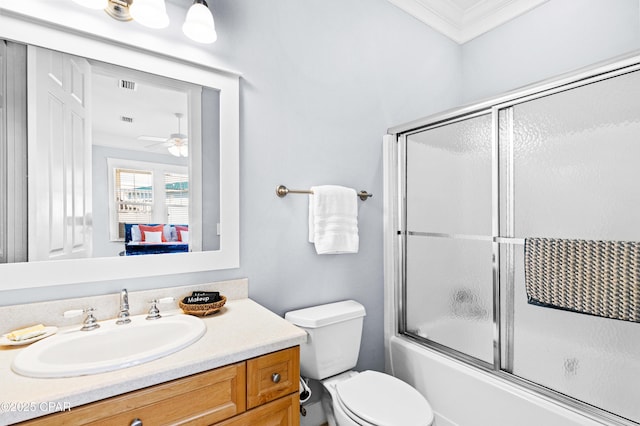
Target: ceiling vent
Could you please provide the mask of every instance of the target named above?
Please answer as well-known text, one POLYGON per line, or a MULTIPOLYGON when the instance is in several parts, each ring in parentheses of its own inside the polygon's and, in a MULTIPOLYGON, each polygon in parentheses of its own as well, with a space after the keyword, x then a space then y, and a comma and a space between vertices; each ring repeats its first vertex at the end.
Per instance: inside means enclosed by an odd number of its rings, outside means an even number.
POLYGON ((133 117, 121 116, 120 117, 121 121, 127 123, 132 123, 134 122, 134 118, 133 117))
POLYGON ((119 87, 122 89, 136 91, 137 89, 137 84, 135 81, 120 79, 119 82, 119 87))

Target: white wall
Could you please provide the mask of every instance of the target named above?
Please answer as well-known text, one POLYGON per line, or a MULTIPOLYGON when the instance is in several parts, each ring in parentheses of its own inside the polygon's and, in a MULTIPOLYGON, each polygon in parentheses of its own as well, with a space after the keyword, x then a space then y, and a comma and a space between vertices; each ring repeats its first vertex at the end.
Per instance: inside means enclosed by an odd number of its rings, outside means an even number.
POLYGON ((529 12, 469 42, 462 46, 463 76, 462 81, 463 101, 467 103, 493 96, 513 89, 602 61, 640 48, 640 2, 636 0, 551 0, 529 12))

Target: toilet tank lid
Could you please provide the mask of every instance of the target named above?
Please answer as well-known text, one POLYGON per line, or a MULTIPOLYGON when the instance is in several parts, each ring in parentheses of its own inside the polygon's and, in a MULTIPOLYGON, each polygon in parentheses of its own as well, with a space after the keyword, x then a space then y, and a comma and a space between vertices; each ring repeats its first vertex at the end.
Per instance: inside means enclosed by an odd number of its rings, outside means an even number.
POLYGON ((312 328, 316 328, 365 316, 366 314, 364 306, 353 300, 348 300, 334 303, 315 306, 288 312, 284 315, 286 320, 300 327, 312 328))

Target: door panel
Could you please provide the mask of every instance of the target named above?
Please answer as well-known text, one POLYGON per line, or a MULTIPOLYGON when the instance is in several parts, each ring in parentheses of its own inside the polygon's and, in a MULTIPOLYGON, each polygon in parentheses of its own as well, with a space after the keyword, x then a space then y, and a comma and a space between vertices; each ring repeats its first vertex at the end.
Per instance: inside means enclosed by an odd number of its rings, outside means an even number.
POLYGON ((90 257, 92 249, 91 208, 91 146, 90 111, 89 106, 91 69, 87 60, 62 53, 29 46, 28 59, 29 103, 29 203, 37 208, 30 208, 29 245, 29 261, 90 257))

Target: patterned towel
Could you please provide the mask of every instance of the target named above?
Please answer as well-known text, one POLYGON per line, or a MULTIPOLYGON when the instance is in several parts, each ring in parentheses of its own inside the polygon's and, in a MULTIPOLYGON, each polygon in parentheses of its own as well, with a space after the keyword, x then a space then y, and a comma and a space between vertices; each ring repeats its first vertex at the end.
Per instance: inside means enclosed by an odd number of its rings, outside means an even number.
POLYGON ((525 284, 529 303, 609 318, 629 321, 640 322, 640 243, 634 242, 574 240, 539 238, 526 238, 525 243, 525 284))

